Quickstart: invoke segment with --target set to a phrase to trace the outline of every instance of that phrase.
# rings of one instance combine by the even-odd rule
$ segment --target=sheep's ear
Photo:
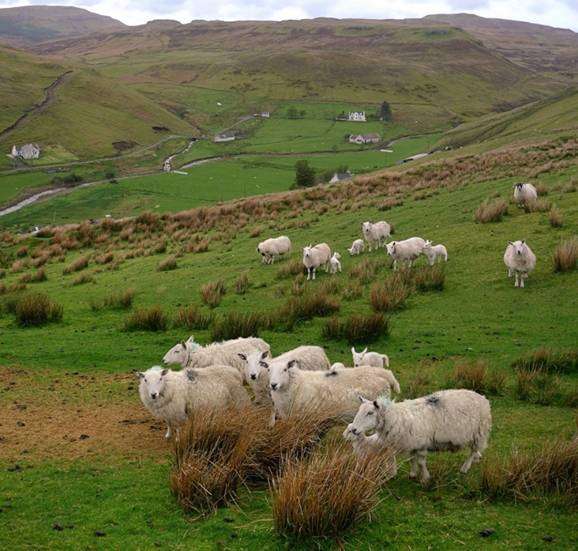
[[[268,357],[269,351],[264,351],[261,356],[262,361],[263,360]]]
[[[355,349],[353,346],[351,349],[352,354],[355,355],[356,353]]]
[[[380,409],[380,405],[379,405],[377,400],[375,400],[374,399],[373,404],[376,409]]]
[[[525,238],[524,240],[521,241],[522,244],[525,244],[526,242]]]
[[[133,373],[134,373],[137,378],[142,379],[146,376],[144,374],[143,372],[139,372],[135,370]]]
[[[195,342],[194,337],[192,334],[187,341],[186,340],[187,344],[193,344]]]
[[[362,403],[363,403],[367,401],[360,393],[358,396],[358,398],[361,404]]]
[[[299,361],[295,359],[291,360],[290,360],[287,365],[288,368],[298,367]]]
[[[360,353],[364,355],[367,353],[368,349],[366,346],[365,349]]]
[[[161,377],[167,376],[165,375],[167,374],[169,370],[165,368],[161,372]]]
[[[187,343],[185,341],[181,341],[180,344],[185,350],[187,347]]]
[[[190,381],[194,381],[195,380],[197,376],[196,372],[192,369],[187,369],[186,372],[187,379]]]

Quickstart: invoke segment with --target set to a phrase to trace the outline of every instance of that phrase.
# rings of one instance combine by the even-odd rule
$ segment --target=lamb
[[[373,248],[377,249],[385,245],[386,240],[391,234],[391,225],[384,221],[380,221],[374,224],[368,221],[362,223],[362,233],[369,246],[369,252],[373,251]]]
[[[347,249],[351,256],[355,256],[360,254],[364,251],[365,247],[365,242],[361,239],[357,239],[353,241],[351,248]]]
[[[422,253],[426,243],[425,240],[419,237],[413,237],[402,241],[393,241],[386,245],[388,254],[392,257],[394,261],[393,264],[394,270],[397,270],[397,262],[406,262],[410,268],[413,263]]]
[[[430,240],[427,240],[423,248],[422,253],[427,257],[429,265],[432,266],[434,265],[438,257],[443,259],[446,263],[448,260],[448,256],[446,247],[444,245],[440,244],[434,246]]]
[[[323,348],[318,346],[300,346],[275,358],[271,358],[267,359],[267,353],[263,352],[255,351],[250,354],[239,353],[239,357],[245,362],[245,378],[255,395],[255,403],[258,405],[267,405],[272,404],[269,388],[270,388],[269,373],[271,366],[277,363],[284,364],[291,360],[298,360],[300,364],[301,369],[310,371],[317,370],[325,370],[329,369],[329,360]]]
[[[273,264],[275,260],[281,256],[290,252],[292,247],[290,239],[286,236],[281,236],[276,238],[270,238],[258,244],[256,251],[261,255],[263,264]]]
[[[363,365],[367,365],[371,366],[384,368],[390,366],[389,360],[389,356],[375,352],[368,352],[366,347],[362,352],[357,352],[353,346],[351,349],[354,367],[358,367]]]
[[[508,277],[515,276],[515,287],[524,287],[524,281],[535,268],[536,264],[536,256],[523,239],[522,241],[508,242],[504,257],[504,262],[508,270]]]
[[[341,263],[340,261],[341,257],[340,253],[336,252],[334,252],[332,257],[331,257],[329,262],[330,268],[330,273],[333,275],[337,273],[338,272],[342,272],[342,268]]]
[[[533,201],[537,199],[538,195],[536,188],[532,184],[526,183],[518,183],[513,185],[514,193],[514,199],[519,205],[526,204]]]
[[[311,279],[315,280],[315,273],[317,268],[324,266],[327,273],[329,270],[329,265],[331,257],[332,256],[330,247],[325,243],[320,243],[313,247],[311,245],[303,248],[303,263],[307,271],[307,280]]]
[[[245,367],[244,362],[238,356],[239,353],[249,354],[254,351],[266,352],[270,354],[270,346],[263,340],[259,338],[240,338],[202,346],[195,342],[193,335],[185,342],[180,342],[169,350],[164,356],[163,361],[165,365],[175,364],[179,364],[183,367],[203,368],[209,366],[218,364],[231,366],[236,368],[239,372],[243,373]]]
[[[353,422],[349,425],[344,433],[344,438],[349,439],[374,431],[380,443],[372,442],[372,447],[390,447],[398,453],[409,453],[411,462],[410,477],[415,479],[419,467],[421,482],[426,483],[430,478],[426,462],[427,451],[456,451],[469,447],[471,452],[461,469],[461,473],[467,473],[473,463],[479,461],[487,446],[492,422],[490,404],[485,397],[473,391],[461,389],[451,389],[437,392],[428,396],[396,403],[383,396],[373,400],[359,397],[361,404]]]
[[[269,372],[271,396],[274,408],[271,424],[275,424],[275,416],[285,419],[293,413],[306,411],[308,409],[320,407],[327,411],[334,417],[352,420],[358,408],[358,394],[367,393],[371,396],[390,395],[393,384],[391,372],[376,367],[366,366],[355,369],[344,369],[338,368],[325,371],[307,371],[300,369],[298,360],[292,360],[288,362],[276,362],[270,368]]]
[[[215,365],[202,369],[187,369],[177,372],[156,366],[137,374],[140,380],[139,393],[142,403],[154,417],[161,419],[167,423],[167,431],[165,437],[170,438],[173,429],[185,421],[192,410],[202,408],[223,407],[223,402],[234,409],[241,409],[249,405],[250,401],[247,393],[243,386],[243,380],[241,375],[235,368],[228,366]]]

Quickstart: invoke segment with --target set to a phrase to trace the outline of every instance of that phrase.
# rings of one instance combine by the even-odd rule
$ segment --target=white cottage
[[[348,121],[353,122],[366,122],[366,113],[364,112],[349,112],[348,115]]]
[[[40,158],[41,148],[36,144],[30,143],[19,147],[15,145],[12,146],[11,156],[15,159],[19,158],[25,160],[31,160]]]

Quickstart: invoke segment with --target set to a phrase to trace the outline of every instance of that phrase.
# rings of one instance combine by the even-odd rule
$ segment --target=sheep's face
[[[372,222],[363,222],[362,225],[362,232],[365,237],[367,237],[370,233],[372,224],[370,223]]]
[[[509,242],[509,243],[513,249],[515,256],[519,256],[523,255],[526,249],[525,241],[516,241],[514,242]]]
[[[349,424],[344,434],[350,432],[349,439],[351,439],[375,430],[377,426],[377,421],[378,411],[381,406],[375,401],[368,400],[360,396],[361,404],[355,417],[352,423]]]
[[[308,246],[303,248],[303,256],[304,258],[308,258],[311,256],[312,248],[311,246]]]
[[[432,249],[432,242],[428,240],[427,240],[424,245],[423,249],[427,251]]]
[[[517,191],[521,191],[523,189],[524,185],[523,183],[516,183],[518,184],[514,184],[513,189]]]
[[[264,360],[268,357],[268,352],[262,352],[258,351],[247,356],[247,355],[240,353],[239,357],[245,361],[245,378],[248,383],[255,382],[262,376],[263,372],[269,368],[269,364]]]
[[[180,342],[168,351],[163,358],[163,363],[166,365],[177,364],[184,365],[187,359],[188,354],[187,347],[187,343],[183,342]]]
[[[276,362],[269,366],[270,389],[274,392],[283,391],[289,384],[291,376],[291,370],[296,368],[298,364],[297,360],[292,360],[286,363],[284,362]]]
[[[362,365],[363,365],[363,361],[365,356],[367,352],[367,348],[366,348],[361,352],[356,352],[354,347],[353,346],[351,350],[352,354],[353,362],[354,367],[358,367]]]
[[[333,253],[335,254],[333,255],[336,260],[340,260],[341,258],[341,257],[340,253],[336,252],[337,253]]]
[[[163,369],[159,367],[153,367],[145,372],[138,374],[140,379],[141,393],[145,395],[152,400],[156,400],[163,397],[166,383],[166,376],[169,371],[168,369]]]
[[[393,256],[395,253],[395,241],[389,242],[391,243],[386,244],[386,248],[387,252],[390,256]]]

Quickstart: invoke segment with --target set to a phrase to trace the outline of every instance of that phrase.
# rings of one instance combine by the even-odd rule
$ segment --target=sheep
[[[238,353],[243,353],[248,354],[254,351],[258,351],[270,353],[270,347],[266,342],[259,338],[240,338],[202,346],[195,342],[193,335],[185,342],[180,342],[169,350],[163,358],[164,365],[179,364],[183,367],[203,368],[209,366],[218,364],[227,365],[234,367],[242,373],[244,372],[244,362],[239,358]]]
[[[340,261],[341,257],[340,253],[336,252],[334,252],[332,257],[331,257],[329,262],[330,268],[330,273],[333,275],[337,273],[338,272],[342,272],[342,268],[341,263]]]
[[[514,193],[513,191],[514,199],[519,205],[526,204],[533,201],[537,199],[538,195],[536,188],[532,184],[526,183],[518,183],[513,185]]]
[[[524,288],[524,281],[535,268],[536,264],[536,256],[523,239],[522,241],[508,242],[504,256],[504,262],[508,270],[508,277],[515,276],[515,287],[519,287]]]
[[[413,263],[422,253],[426,243],[425,240],[419,237],[413,237],[402,241],[393,241],[386,245],[387,252],[394,260],[393,264],[394,270],[397,270],[397,265],[398,261],[407,263],[410,268]]]
[[[444,245],[440,244],[434,246],[431,241],[427,240],[423,248],[422,252],[426,257],[430,266],[434,265],[438,257],[443,259],[446,263],[448,260],[448,256],[446,247]]]
[[[366,347],[362,352],[357,352],[353,346],[351,349],[354,367],[358,367],[363,365],[367,365],[371,366],[384,368],[385,367],[389,367],[389,356],[375,352],[368,352]]]
[[[451,389],[437,392],[428,396],[396,403],[385,397],[371,400],[360,396],[361,405],[353,421],[343,433],[346,440],[370,432],[376,433],[380,443],[372,442],[372,446],[393,448],[398,453],[409,453],[411,462],[410,477],[415,479],[419,466],[421,482],[426,483],[430,478],[426,463],[427,451],[456,451],[469,447],[471,453],[460,469],[463,474],[467,473],[473,463],[479,461],[487,445],[492,423],[490,403],[485,397],[473,391],[461,389]]]
[[[270,238],[258,244],[256,251],[262,256],[262,263],[267,264],[273,264],[276,258],[288,253],[291,251],[292,245],[290,239],[286,236],[282,236],[275,238]]]
[[[386,370],[370,366],[366,366],[355,369],[344,369],[338,368],[325,371],[307,371],[300,369],[298,360],[291,360],[287,362],[277,362],[271,365],[269,372],[271,396],[274,408],[270,425],[274,425],[276,416],[283,419],[296,412],[302,412],[310,408],[320,407],[330,412],[331,416],[346,419],[352,419],[358,408],[358,394],[367,393],[375,398],[383,394],[389,397],[393,385],[392,374]]]
[[[332,255],[330,247],[325,243],[320,243],[313,247],[311,245],[303,248],[303,263],[307,271],[307,280],[311,279],[315,280],[315,273],[317,268],[324,266],[327,273],[329,270],[329,263]]]
[[[365,240],[367,240],[369,252],[373,251],[373,248],[377,249],[385,245],[385,241],[391,234],[391,227],[386,221],[380,221],[374,224],[368,221],[362,223],[362,233]]]
[[[365,247],[365,242],[361,239],[357,239],[353,241],[351,248],[347,249],[351,256],[355,256],[360,254],[364,251]]]
[[[222,407],[223,403],[236,409],[240,409],[249,405],[250,401],[247,393],[243,386],[243,379],[240,373],[235,368],[228,366],[215,365],[201,369],[188,368],[178,372],[157,366],[151,368],[144,372],[136,373],[140,381],[139,388],[139,395],[144,406],[155,417],[161,419],[167,423],[167,431],[164,438],[170,438],[173,428],[184,422],[187,418],[191,410],[199,408]]]
[[[267,353],[263,352],[255,351],[250,354],[239,353],[239,357],[245,362],[245,378],[255,395],[255,403],[259,405],[268,405],[272,404],[269,389],[269,373],[271,366],[279,362],[284,364],[291,360],[298,360],[302,370],[329,370],[330,362],[323,348],[318,346],[301,346],[284,353],[277,357],[267,359]]]

